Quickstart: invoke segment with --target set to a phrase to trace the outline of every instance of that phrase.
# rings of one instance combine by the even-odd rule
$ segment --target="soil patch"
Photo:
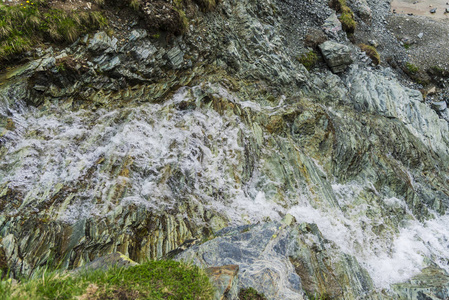
[[[449,20],[449,13],[445,13],[447,7],[449,9],[448,1],[446,0],[393,0],[391,4],[391,10],[399,14],[411,14],[419,16],[424,16],[429,17],[436,20]],[[435,13],[429,12],[435,8]]]

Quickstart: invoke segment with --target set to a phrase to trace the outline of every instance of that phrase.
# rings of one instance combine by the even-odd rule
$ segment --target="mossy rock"
[[[367,55],[372,61],[375,65],[379,65],[381,61],[380,56],[376,48],[373,46],[368,45],[364,44],[360,44],[359,47],[362,51],[366,53]]]
[[[311,70],[317,63],[319,59],[319,58],[318,54],[314,51],[309,51],[308,53],[304,54],[300,57],[298,59],[299,62],[304,65],[304,66],[307,70]]]
[[[354,14],[353,12],[349,7],[346,2],[346,0],[332,0],[330,3],[330,7],[336,10],[340,15],[338,18],[342,24],[342,28],[345,32],[349,34],[353,34],[354,33],[356,29],[357,23],[354,18]]]

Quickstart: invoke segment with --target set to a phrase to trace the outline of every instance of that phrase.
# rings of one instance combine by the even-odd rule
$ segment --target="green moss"
[[[11,56],[31,49],[37,44],[43,41],[72,42],[76,40],[81,34],[106,24],[106,19],[98,12],[78,12],[68,13],[64,11],[55,9],[50,9],[42,2],[31,2],[24,5],[15,5],[7,6],[0,3],[0,60],[6,59]]]
[[[169,260],[150,261],[137,266],[126,268],[112,268],[107,271],[89,271],[76,276],[63,275],[57,272],[48,272],[44,270],[37,273],[29,280],[24,280],[16,286],[7,281],[0,281],[0,293],[4,299],[73,299],[78,296],[84,297],[83,299],[196,299],[212,299],[213,289],[208,278],[202,270],[195,266]]]
[[[329,300],[333,298],[331,297],[327,294],[318,295],[318,294],[311,295],[307,294],[308,299],[311,300]]]
[[[313,68],[316,64],[318,61],[318,56],[315,51],[311,51],[307,53],[298,58],[298,61],[305,66],[307,70],[309,70]]]
[[[360,44],[359,46],[361,50],[365,52],[375,65],[379,65],[381,61],[380,58],[380,56],[376,48],[372,46],[364,44]]]
[[[264,294],[259,294],[256,290],[251,287],[250,288],[242,289],[240,290],[239,295],[239,300],[265,300],[267,299]]]
[[[449,73],[447,70],[442,68],[443,67],[437,66],[432,66],[429,73],[433,75],[435,75],[439,77],[444,77],[442,78],[448,77]]]
[[[357,24],[354,18],[354,14],[352,10],[347,6],[346,0],[332,0],[329,5],[333,8],[340,14],[339,19],[342,25],[342,29],[349,34],[353,34],[355,31]]]
[[[339,19],[342,25],[342,29],[346,32],[351,34],[355,32],[356,26],[357,25],[355,19],[354,21],[354,16],[352,10],[349,9],[349,7],[344,7],[346,8],[342,11],[340,16]]]
[[[411,74],[413,75],[419,72],[419,68],[415,65],[411,63],[407,62],[406,62],[405,66],[407,71]]]

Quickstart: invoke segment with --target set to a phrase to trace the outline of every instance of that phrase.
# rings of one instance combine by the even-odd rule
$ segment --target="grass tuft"
[[[359,47],[362,51],[364,51],[367,55],[372,61],[375,65],[379,65],[381,61],[380,58],[380,56],[376,48],[373,46],[368,45],[364,44],[360,44]]]
[[[346,0],[333,0],[330,4],[333,9],[334,9],[340,14],[339,19],[342,25],[342,29],[347,33],[352,35],[355,31],[357,24],[354,18],[354,14],[352,10],[347,6]]]
[[[133,9],[137,11],[139,10],[140,6],[140,1],[138,0],[130,0],[129,2],[129,6]]]
[[[214,290],[208,278],[203,271],[196,266],[169,260],[149,261],[137,266],[126,268],[120,268],[114,267],[106,271],[99,270],[95,271],[87,271],[76,276],[71,276],[58,272],[49,272],[45,269],[34,273],[33,278],[21,282],[15,285],[10,281],[0,281],[0,293],[5,300],[26,299],[90,299],[94,300],[107,299],[186,299],[208,300],[212,298]]]
[[[407,62],[406,62],[405,66],[407,71],[411,74],[413,75],[418,73],[419,72],[419,68],[415,65],[411,63]]]
[[[37,44],[44,41],[73,42],[82,34],[94,29],[107,25],[106,18],[99,12],[67,12],[56,9],[48,9],[44,1],[30,1],[29,3],[9,6],[0,3],[0,61],[7,59],[14,55],[30,50]]]

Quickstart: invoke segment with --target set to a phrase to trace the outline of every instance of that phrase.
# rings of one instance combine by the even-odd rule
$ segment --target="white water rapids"
[[[0,164],[0,183],[23,192],[26,196],[20,209],[35,206],[34,200],[45,197],[57,185],[75,186],[93,168],[91,183],[63,206],[57,218],[63,222],[72,223],[79,219],[108,214],[118,204],[109,202],[112,186],[125,182],[129,187],[120,205],[125,206],[131,204],[141,205],[150,210],[160,211],[174,207],[177,197],[186,197],[226,216],[232,224],[245,224],[267,220],[280,220],[287,212],[295,216],[298,222],[315,222],[326,238],[336,243],[343,252],[353,255],[364,265],[379,288],[388,288],[390,284],[405,281],[426,266],[426,258],[431,258],[449,272],[449,215],[437,216],[432,220],[421,223],[414,218],[402,199],[390,198],[383,200],[387,206],[404,209],[409,216],[400,229],[391,229],[384,238],[380,238],[371,229],[385,222],[380,216],[372,220],[362,216],[367,208],[364,204],[357,205],[354,201],[364,186],[354,183],[344,185],[334,184],[332,188],[340,204],[351,208],[344,212],[331,208],[314,208],[305,194],[298,188],[297,194],[289,193],[285,202],[292,205],[282,205],[272,202],[268,192],[261,189],[269,180],[257,166],[250,181],[246,183],[242,182],[241,174],[245,155],[244,146],[252,130],[233,114],[221,114],[211,109],[178,110],[176,105],[187,98],[186,90],[180,90],[171,100],[161,104],[143,104],[137,107],[109,110],[67,112],[54,106],[52,111],[43,111],[29,107],[18,110],[2,108],[0,115],[11,115],[16,129],[7,132],[0,138],[7,150]],[[108,164],[120,166],[130,164],[130,176],[116,176],[96,167],[102,159]],[[183,195],[176,195],[166,182],[167,175],[175,170],[181,173],[186,182],[180,191]],[[271,182],[270,186],[282,188],[281,183]]]

